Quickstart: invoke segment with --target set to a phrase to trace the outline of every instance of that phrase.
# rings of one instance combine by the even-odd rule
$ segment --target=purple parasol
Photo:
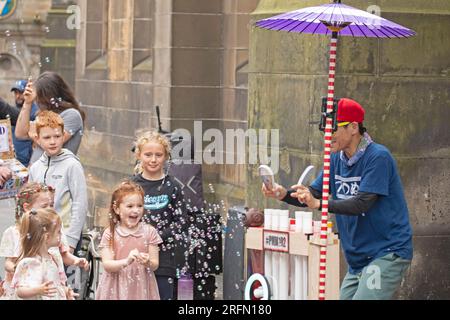
[[[256,22],[256,26],[266,29],[272,30],[303,33],[331,35],[327,104],[326,111],[323,115],[326,121],[324,140],[324,158],[322,200],[322,210],[319,279],[319,300],[325,300],[325,288],[327,252],[327,245],[328,241],[327,234],[330,170],[331,144],[332,135],[336,128],[336,117],[337,107],[334,100],[335,77],[338,36],[366,37],[379,38],[405,38],[415,35],[414,31],[375,15],[341,4],[341,0],[332,0],[333,3],[313,7],[309,7],[279,15]]]
[[[327,35],[332,33],[328,26],[346,26],[339,32],[339,36],[366,37],[389,38],[394,38],[409,37],[415,35],[414,31],[378,16],[340,3],[326,4],[319,6],[305,8],[282,14],[258,21],[255,25],[265,29],[292,32],[316,34],[323,34]]]

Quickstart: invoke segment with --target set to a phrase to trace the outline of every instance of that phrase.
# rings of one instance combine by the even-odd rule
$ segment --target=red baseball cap
[[[338,104],[337,121],[340,122],[352,122],[363,123],[364,119],[365,111],[359,103],[351,99],[347,98],[340,99]]]

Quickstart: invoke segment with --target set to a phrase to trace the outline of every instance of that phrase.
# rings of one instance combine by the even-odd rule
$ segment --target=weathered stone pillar
[[[75,20],[73,16],[79,12],[71,11],[75,8],[76,0],[52,0],[52,6],[48,14],[47,23],[45,28],[46,34],[46,39],[42,42],[41,59],[41,73],[47,71],[56,71],[64,78],[71,88],[75,89],[76,37],[76,25],[71,25]]]
[[[172,68],[172,40],[173,36],[172,32],[172,5],[173,7],[172,1],[162,0],[155,0],[155,12],[154,16],[155,22],[155,41],[153,50],[154,54],[153,91],[153,98],[156,104],[160,106],[162,122],[163,129],[170,130],[171,104]]]
[[[414,233],[415,257],[399,295],[403,298],[425,299],[430,298],[450,299],[449,286],[450,236],[449,215],[450,135],[448,124],[450,117],[450,76],[450,37],[448,31],[450,24],[450,4],[447,0],[428,2],[417,0],[407,1],[349,1],[343,3],[365,10],[370,5],[378,5],[383,17],[413,29],[419,34],[411,39],[384,39],[340,38],[337,63],[336,96],[341,97],[351,97],[360,102],[366,108],[366,126],[376,142],[386,145],[393,153],[398,163],[410,211],[410,218]],[[323,147],[322,136],[314,122],[319,121],[321,97],[326,95],[328,40],[326,36],[288,33],[257,29],[252,27],[250,41],[249,104],[248,120],[250,128],[280,129],[281,150],[280,171],[276,179],[286,186],[294,184],[305,167],[310,163],[321,168]],[[303,7],[321,4],[327,1],[261,0],[252,17],[253,21]],[[256,166],[248,166],[247,205],[278,207],[279,203],[264,200],[260,192],[261,184],[256,174]]]
[[[108,62],[109,80],[116,81],[131,81],[132,57],[133,44],[132,40],[134,1],[132,0],[113,0],[108,4],[110,5],[108,22],[109,20],[109,32],[108,43],[110,44],[108,58]]]

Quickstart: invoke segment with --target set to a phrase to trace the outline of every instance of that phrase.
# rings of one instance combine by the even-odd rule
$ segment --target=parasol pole
[[[330,173],[331,145],[333,130],[333,117],[327,116],[324,139],[324,162],[323,175],[322,198],[321,230],[320,235],[320,252],[319,275],[319,300],[325,300],[326,273],[327,253],[327,245],[328,241],[327,236],[328,212],[329,191]],[[334,26],[328,26],[332,32],[330,44],[329,65],[328,87],[327,102],[327,115],[332,115],[334,110],[334,101],[336,60],[338,37],[338,32],[341,28]]]

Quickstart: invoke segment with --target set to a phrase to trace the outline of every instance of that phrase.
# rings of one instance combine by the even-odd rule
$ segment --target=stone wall
[[[130,0],[111,1],[97,0],[79,0],[81,11],[81,28],[77,34],[77,45],[76,92],[87,114],[84,137],[79,153],[86,172],[89,188],[90,210],[92,214],[107,206],[110,199],[110,190],[122,179],[130,175],[133,171],[134,157],[131,150],[136,132],[140,129],[155,128],[153,102],[152,64],[143,66],[134,62],[134,40],[139,36],[145,36],[149,38],[147,46],[153,48],[153,29],[134,29],[138,22],[146,21],[146,28],[155,14],[155,3],[160,5],[161,1]],[[147,19],[140,19],[143,14]],[[152,59],[151,55],[145,62]]]
[[[15,102],[10,92],[10,88],[15,81],[21,79],[27,79],[30,75],[35,78],[39,75],[41,66],[41,45],[46,35],[45,25],[47,20],[47,15],[51,5],[51,0],[31,0],[27,1],[17,1],[17,6],[15,12],[10,16],[4,19],[0,20],[0,96],[11,103]]]
[[[219,0],[208,1],[198,0],[143,0],[109,1],[109,6],[102,0],[79,0],[82,11],[82,26],[77,39],[77,94],[87,112],[86,130],[80,153],[88,175],[92,210],[105,205],[109,196],[108,189],[132,172],[134,158],[130,151],[136,133],[145,129],[157,129],[155,106],[160,105],[163,128],[169,130],[184,128],[193,132],[194,121],[202,121],[203,132],[210,128],[247,128],[247,86],[249,14],[256,7],[257,1]],[[211,202],[230,199],[230,204],[242,204],[245,199],[245,166],[204,165],[203,169],[206,195]],[[147,48],[150,53],[148,59],[138,65],[135,64],[136,54]],[[135,21],[149,22],[146,27],[139,26]]]
[[[45,28],[45,39],[42,44],[41,53],[41,72],[50,71],[54,71],[59,73],[64,78],[71,88],[75,89],[76,41],[76,27],[71,24],[72,20],[71,16],[76,12],[67,10],[76,4],[76,0],[52,0],[52,6],[48,14],[48,18]]]
[[[173,2],[173,46],[172,53],[171,123],[172,129],[185,128],[193,132],[194,121],[202,121],[203,133],[211,128],[220,129],[224,136],[227,129],[247,129],[247,82],[249,31],[249,13],[256,8],[257,0],[237,1],[239,0],[189,1],[179,0]],[[203,165],[204,179],[206,186],[205,191],[210,202],[222,202],[227,206],[236,204],[243,205],[245,198],[245,165]],[[225,159],[226,155],[225,150],[219,150],[220,158]],[[204,147],[210,143],[205,141]]]

